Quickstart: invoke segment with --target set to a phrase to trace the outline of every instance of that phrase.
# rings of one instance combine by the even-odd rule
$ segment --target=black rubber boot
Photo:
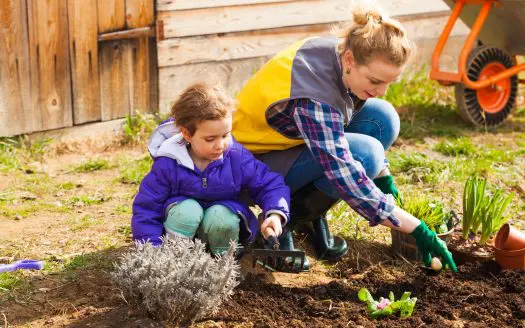
[[[329,209],[339,201],[330,197],[319,190],[311,183],[294,193],[291,198],[291,227],[299,230],[303,230],[309,234],[311,238],[313,246],[319,259],[330,261],[337,261],[347,253],[348,249],[347,243],[343,238],[336,236],[332,236],[325,216]]]

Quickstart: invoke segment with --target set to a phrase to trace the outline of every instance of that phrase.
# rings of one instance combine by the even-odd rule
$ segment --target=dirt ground
[[[123,156],[139,158],[146,154],[143,150],[120,148],[94,153],[72,151],[46,159],[45,164],[30,172],[0,173],[0,196],[15,198],[13,209],[22,208],[26,203],[37,202],[40,210],[23,215],[0,219],[0,263],[7,263],[20,258],[46,259],[48,267],[42,272],[19,272],[10,276],[22,280],[14,289],[0,290],[0,325],[4,327],[162,327],[167,325],[155,321],[128,304],[111,280],[109,274],[118,255],[131,246],[129,224],[130,206],[138,186],[114,181],[119,175],[119,166],[92,172],[72,172],[68,167],[94,157],[108,159],[111,163]],[[249,254],[243,260],[242,281],[231,299],[224,304],[218,313],[195,323],[197,327],[505,327],[525,327],[525,271],[501,271],[495,262],[461,265],[457,274],[446,272],[437,275],[419,267],[419,263],[409,263],[392,255],[388,239],[348,239],[350,253],[339,263],[330,265],[314,261],[312,272],[297,274],[271,273],[251,266]],[[407,290],[418,299],[412,318],[402,320],[396,317],[374,320],[370,319],[363,304],[356,297],[361,287],[367,287],[375,298],[386,297],[391,290],[398,299]],[[84,196],[96,201],[91,205],[72,196]],[[299,236],[308,255],[314,254],[308,249],[308,242]],[[57,186],[72,183],[73,189],[64,191]],[[374,230],[388,236],[387,229],[379,227]],[[402,145],[406,149],[420,146]]]
[[[460,266],[458,273],[445,272],[438,274],[401,262],[390,255],[388,247],[384,245],[367,245],[383,252],[373,254],[378,262],[357,268],[355,258],[348,258],[337,264],[335,269],[325,271],[314,265],[314,272],[298,274],[270,273],[250,266],[248,257],[243,262],[243,279],[232,298],[222,306],[218,313],[195,324],[200,327],[443,327],[525,327],[525,272],[502,270],[493,262]],[[2,311],[12,326],[49,327],[164,327],[168,325],[150,319],[138,309],[128,306],[112,283],[107,271],[99,270],[79,269],[75,280],[55,285],[35,274],[31,277],[33,288],[28,298],[9,301],[1,305]],[[394,317],[377,320],[370,319],[363,304],[357,299],[357,291],[363,287],[368,288],[376,298],[387,295],[392,290],[398,299],[404,291],[410,291],[418,300],[412,317],[403,320]],[[97,255],[113,257],[113,252]],[[369,260],[363,257],[363,263]]]

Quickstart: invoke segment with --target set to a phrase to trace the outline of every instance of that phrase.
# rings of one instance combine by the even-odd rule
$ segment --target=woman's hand
[[[282,233],[282,228],[281,219],[282,219],[280,215],[276,213],[272,213],[264,220],[261,226],[261,234],[262,232],[264,238],[266,239],[269,237],[265,234],[268,227],[272,228],[275,233],[276,237],[280,236]]]
[[[421,253],[422,259],[426,267],[430,267],[431,265],[432,255],[437,256],[441,258],[444,265],[449,268],[454,272],[457,272],[457,268],[452,256],[451,252],[447,248],[446,243],[442,240],[438,238],[435,232],[431,231],[422,220],[421,223],[411,234],[416,240],[417,247]]]
[[[390,221],[384,220],[382,224],[393,229],[406,233],[410,233],[416,240],[417,247],[421,253],[423,262],[426,266],[430,266],[431,262],[432,256],[437,256],[441,258],[444,265],[448,266],[453,272],[457,272],[457,268],[451,253],[447,248],[446,243],[437,237],[436,233],[429,230],[425,223],[421,221],[402,209],[396,206],[392,213],[395,217],[399,219],[400,223],[400,227],[394,227]]]

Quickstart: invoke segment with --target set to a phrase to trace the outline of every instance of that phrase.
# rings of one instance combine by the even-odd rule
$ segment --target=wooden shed
[[[144,112],[168,112],[170,104],[187,85],[199,80],[221,81],[232,94],[271,56],[294,41],[310,35],[327,35],[335,24],[350,21],[353,0],[0,0],[0,136],[9,136],[122,118],[137,111]],[[436,40],[449,14],[449,8],[440,0],[376,0],[390,15],[402,21],[420,47],[418,63],[427,63]],[[453,64],[468,28],[461,24],[456,27],[448,49],[449,57],[444,59],[446,65]]]

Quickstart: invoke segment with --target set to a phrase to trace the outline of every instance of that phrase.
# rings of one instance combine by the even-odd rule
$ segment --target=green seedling
[[[396,301],[393,292],[390,291],[388,299],[381,297],[378,302],[373,298],[369,291],[365,288],[361,288],[358,293],[358,299],[367,304],[367,310],[372,318],[375,319],[395,314],[400,311],[400,318],[406,318],[411,316],[417,300],[416,297],[410,298],[411,292],[404,292],[401,298]]]

